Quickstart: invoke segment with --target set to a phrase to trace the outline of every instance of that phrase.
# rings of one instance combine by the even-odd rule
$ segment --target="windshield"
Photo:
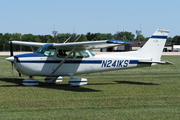
[[[56,49],[52,47],[52,44],[46,44],[44,45],[37,50],[36,53],[41,53],[47,56],[54,56],[55,51]]]

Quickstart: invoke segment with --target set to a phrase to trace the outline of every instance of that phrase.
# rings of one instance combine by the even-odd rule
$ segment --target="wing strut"
[[[35,52],[34,46],[30,46],[33,52],[34,54]]]
[[[65,62],[68,57],[69,59],[69,57],[75,50],[75,46],[71,51],[60,63],[57,67],[51,74],[54,74],[61,65]]]

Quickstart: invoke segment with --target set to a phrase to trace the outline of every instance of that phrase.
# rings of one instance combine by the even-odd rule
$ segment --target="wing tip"
[[[134,44],[134,43],[126,41],[118,40],[107,40],[106,43],[119,44]]]

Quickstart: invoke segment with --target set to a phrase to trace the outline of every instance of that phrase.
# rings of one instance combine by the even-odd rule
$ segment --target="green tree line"
[[[77,41],[75,42],[90,41],[107,40],[114,39],[128,41],[138,41],[136,40],[142,41],[146,41],[150,38],[149,37],[145,38],[142,34],[135,37],[135,35],[130,32],[124,31],[122,32],[117,32],[117,33],[113,35],[110,33],[104,34],[106,33],[92,33],[88,32],[86,35],[82,34],[78,34],[62,33],[56,34],[58,35],[54,38],[53,36],[49,35],[38,35],[28,34],[14,33],[13,34],[7,33],[4,34],[0,33],[0,51],[9,51],[9,42],[10,40],[23,41],[34,42],[51,43],[55,42],[60,43],[64,43],[69,37],[69,41],[67,42],[72,42]],[[168,37],[167,42],[167,44],[178,45],[180,45],[180,36],[176,35],[178,36],[172,37],[174,38]],[[21,51],[19,50],[26,51],[31,51],[31,48],[27,46],[25,46],[13,45],[13,50],[16,51]]]

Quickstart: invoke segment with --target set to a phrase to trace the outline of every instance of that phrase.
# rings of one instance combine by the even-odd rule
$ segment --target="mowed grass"
[[[56,84],[46,84],[43,77],[33,77],[40,81],[40,85],[35,87],[22,86],[22,80],[28,78],[28,76],[17,77],[19,76],[15,69],[13,70],[14,78],[13,80],[12,77],[11,63],[5,60],[6,56],[0,56],[0,119],[70,119],[101,119],[105,120],[114,119],[138,119],[136,120],[143,119],[180,119],[180,56],[163,56],[161,60],[167,60],[173,62],[175,65],[158,65],[151,67],[132,69],[105,72],[101,73],[94,73],[78,75],[73,77],[82,77],[88,79],[88,84],[80,87],[72,87],[68,85],[69,77],[63,77],[63,82]]]

